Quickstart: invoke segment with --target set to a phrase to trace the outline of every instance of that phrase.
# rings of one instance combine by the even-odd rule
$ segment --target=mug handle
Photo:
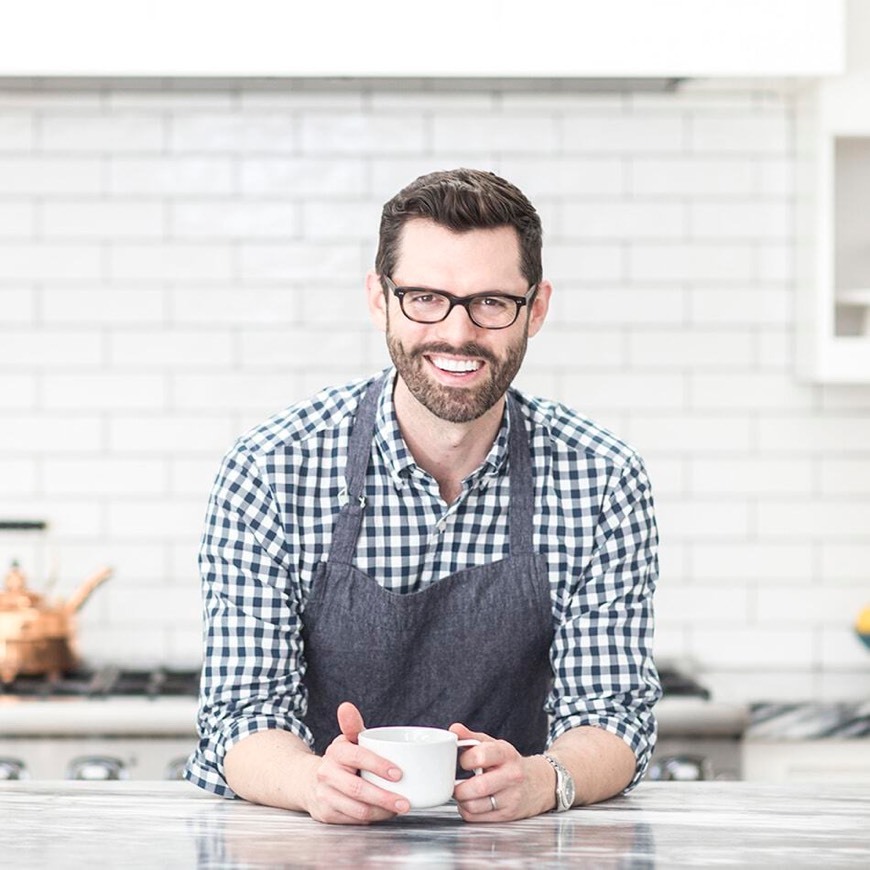
[[[457,741],[457,745],[458,749],[470,747],[482,743],[478,739],[462,739]],[[473,769],[474,775],[482,775],[482,768],[478,767]],[[459,779],[455,780],[455,785],[459,784],[464,780]]]

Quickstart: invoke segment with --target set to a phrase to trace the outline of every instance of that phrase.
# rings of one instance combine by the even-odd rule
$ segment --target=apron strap
[[[378,401],[388,377],[388,371],[369,386],[358,407],[349,442],[345,475],[347,501],[342,508],[334,526],[330,557],[340,562],[352,564],[365,506],[365,477],[370,458],[372,441],[374,433]]]
[[[359,405],[350,438],[345,476],[347,501],[342,507],[334,527],[330,558],[350,565],[353,561],[365,506],[365,477],[369,462],[376,421],[378,401],[389,376],[389,371],[369,385]],[[533,553],[533,533],[534,495],[529,441],[524,419],[514,396],[508,391],[507,403],[510,424],[509,447],[510,502],[509,507],[509,548],[511,556]]]
[[[511,556],[534,553],[533,546],[534,490],[531,464],[530,443],[523,416],[515,397],[508,391],[507,400],[510,427],[509,438],[509,466],[510,488],[509,519],[509,551]]]

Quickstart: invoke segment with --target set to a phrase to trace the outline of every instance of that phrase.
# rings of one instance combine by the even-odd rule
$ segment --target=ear
[[[550,298],[552,293],[552,285],[549,281],[543,280],[538,284],[538,289],[532,302],[530,308],[528,330],[529,337],[536,335],[543,325],[549,309]]]
[[[369,270],[366,276],[366,289],[368,305],[370,316],[373,323],[380,331],[385,332],[387,327],[387,307],[388,301],[386,297],[378,275],[374,270]]]

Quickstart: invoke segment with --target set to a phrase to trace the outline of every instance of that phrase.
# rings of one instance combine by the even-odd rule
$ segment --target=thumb
[[[361,714],[357,707],[350,702],[344,702],[339,705],[337,712],[337,718],[339,727],[342,734],[349,742],[357,743],[358,733],[366,728]]]

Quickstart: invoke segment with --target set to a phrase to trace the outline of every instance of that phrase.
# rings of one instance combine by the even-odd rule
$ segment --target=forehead
[[[393,277],[403,283],[417,283],[433,287],[456,288],[467,287],[471,293],[478,285],[482,290],[498,288],[524,289],[525,281],[520,266],[520,249],[518,235],[514,228],[507,226],[456,232],[428,220],[414,219],[404,225],[399,241],[397,261]]]

